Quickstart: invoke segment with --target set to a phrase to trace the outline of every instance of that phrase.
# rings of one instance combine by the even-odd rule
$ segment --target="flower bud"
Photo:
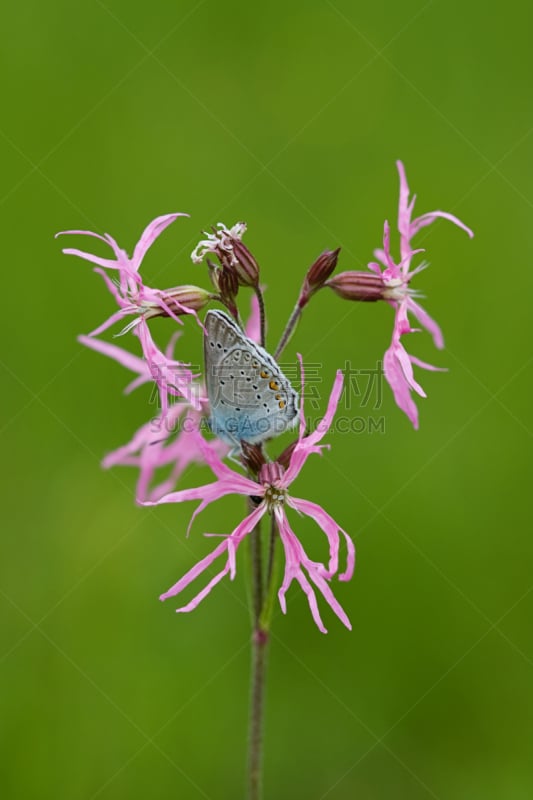
[[[193,285],[184,285],[172,288],[160,292],[161,304],[154,301],[150,303],[146,314],[146,318],[151,318],[161,316],[168,316],[168,311],[166,311],[162,304],[164,304],[171,312],[177,316],[201,310],[209,301],[215,297],[212,293],[200,287]]]
[[[251,444],[243,440],[240,442],[241,448],[241,459],[245,467],[249,469],[257,475],[265,463],[265,458],[261,446],[256,444]]]
[[[217,280],[220,293],[223,299],[227,301],[233,300],[237,296],[239,286],[237,277],[234,271],[225,268],[221,269],[217,269]]]
[[[220,271],[220,267],[216,264],[210,259],[206,257],[206,262],[208,266],[209,274],[210,279],[216,291],[220,293],[219,279]]]
[[[348,271],[339,274],[326,281],[325,285],[330,287],[337,295],[344,299],[356,301],[369,302],[373,302],[382,299],[386,299],[387,288],[381,276],[359,271]]]
[[[257,288],[259,280],[259,267],[254,257],[240,239],[234,239],[232,245],[234,258],[232,262],[232,266],[237,276],[240,285]]]
[[[340,248],[333,251],[327,250],[322,253],[315,261],[309,269],[303,283],[298,301],[298,306],[301,310],[306,306],[313,294],[323,286],[336,267]]]
[[[320,255],[309,269],[306,278],[306,282],[310,291],[315,291],[323,286],[336,267],[341,247],[333,251],[327,250]]]

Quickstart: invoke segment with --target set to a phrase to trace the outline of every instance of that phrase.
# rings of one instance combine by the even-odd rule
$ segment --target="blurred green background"
[[[1,575],[1,793],[5,798],[242,798],[248,696],[249,628],[243,558],[235,583],[224,582],[192,615],[175,616],[175,602],[159,603],[158,596],[211,547],[201,531],[227,531],[243,514],[239,500],[209,510],[186,541],[184,532],[193,506],[140,509],[134,505],[134,470],[101,471],[100,457],[127,440],[151,413],[148,388],[124,398],[127,371],[75,342],[113,311],[113,302],[87,263],[62,256],[54,232],[72,227],[109,232],[129,251],[152,217],[177,210],[191,213],[165,232],[143,265],[147,282],[165,288],[203,275],[188,258],[202,228],[220,221],[248,221],[247,242],[264,268],[273,345],[294,302],[303,272],[322,248],[342,246],[340,269],[362,268],[380,243],[384,218],[395,221],[397,198],[396,158],[403,158],[419,214],[438,207],[455,213],[476,231],[474,241],[448,223],[438,223],[420,237],[432,266],[417,280],[427,308],[444,327],[447,350],[436,354],[426,333],[409,342],[411,352],[450,369],[447,374],[422,374],[421,429],[415,433],[384,388],[385,433],[331,436],[332,452],[307,464],[296,493],[320,502],[354,535],[359,555],[355,579],[334,588],[354,624],[349,634],[326,608],[327,638],[316,631],[301,591],[291,590],[287,617],[277,614],[271,653],[266,731],[266,798],[520,800],[532,797],[533,646],[531,632],[533,546],[530,533],[532,190],[531,5],[513,0],[497,13],[479,2],[325,2],[252,4],[241,2],[30,2],[3,8],[2,44],[1,195],[4,275],[1,443],[4,463]],[[345,303],[325,293],[311,307],[288,352],[324,365],[324,387],[347,358],[360,368],[373,368],[390,340],[392,313],[388,307]],[[293,521],[312,551],[323,543],[310,521]],[[192,324],[183,343],[199,358],[199,335]],[[189,486],[210,478],[206,469],[187,475]],[[170,322],[153,328],[166,336]]]

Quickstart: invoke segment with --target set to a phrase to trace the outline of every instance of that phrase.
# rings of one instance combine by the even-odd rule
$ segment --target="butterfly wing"
[[[237,324],[222,311],[209,311],[206,317],[206,335],[204,345],[207,390],[211,408],[210,424],[213,432],[225,441],[234,445],[243,440],[253,444],[261,442],[279,435],[296,423],[298,411],[298,396],[274,359],[261,347],[245,336]]]

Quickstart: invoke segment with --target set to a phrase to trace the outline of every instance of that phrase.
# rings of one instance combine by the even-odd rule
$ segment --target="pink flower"
[[[164,354],[155,343],[148,328],[146,320],[154,316],[167,315],[182,324],[179,315],[184,313],[196,315],[196,311],[210,299],[211,295],[198,287],[184,286],[164,291],[150,288],[143,283],[139,270],[143,259],[148,249],[163,231],[178,217],[188,215],[176,213],[158,217],[147,226],[135,248],[131,259],[108,233],[103,236],[89,231],[74,230],[62,232],[56,235],[74,234],[92,236],[108,244],[114,252],[115,260],[103,258],[77,249],[67,248],[62,251],[66,254],[75,255],[98,265],[94,271],[100,275],[119,306],[119,310],[91,332],[90,336],[96,336],[118,321],[132,314],[136,317],[123,329],[122,333],[132,329],[140,341],[151,379],[157,383],[160,393],[163,416],[168,408],[168,395],[183,396],[198,409],[198,401],[192,382],[193,376],[187,365]],[[118,271],[118,281],[111,280],[104,270],[109,269]],[[109,345],[106,354],[116,357],[118,348]],[[96,349],[106,352],[102,342]],[[180,300],[189,304],[184,305]]]
[[[127,444],[108,454],[103,461],[104,469],[119,465],[137,467],[139,471],[136,495],[138,502],[157,499],[172,489],[187,467],[194,463],[205,464],[204,448],[213,449],[223,457],[229,449],[217,440],[206,443],[201,432],[202,419],[206,408],[205,392],[199,383],[193,383],[192,379],[185,384],[190,391],[190,402],[177,402],[163,409],[160,414],[141,427]],[[125,393],[129,393],[143,384],[152,382],[153,377],[146,361],[117,346],[89,336],[80,336],[78,340],[88,347],[112,358],[138,375],[125,389]],[[168,467],[170,471],[166,479],[160,484],[152,486],[154,477],[158,469]],[[171,357],[176,335],[175,333],[167,348],[167,356]]]
[[[103,460],[104,468],[119,466],[133,466],[139,469],[136,492],[137,502],[156,501],[173,489],[188,467],[194,464],[202,465],[206,463],[205,452],[211,449],[222,458],[227,453],[228,447],[218,440],[206,442],[202,434],[202,414],[184,402],[173,403],[165,417],[160,415],[147,423],[137,431],[130,442],[110,453]],[[154,484],[155,475],[164,467],[168,468],[168,473],[164,480]]]
[[[130,259],[126,253],[108,233],[102,236],[93,232],[80,230],[61,231],[56,236],[73,234],[91,236],[105,242],[113,251],[116,259],[108,259],[74,248],[63,248],[63,254],[75,255],[98,265],[94,271],[100,275],[119,306],[120,310],[110,317],[89,335],[98,335],[116,322],[130,315],[136,315],[135,319],[125,328],[124,332],[138,325],[141,319],[159,315],[162,311],[183,324],[175,312],[194,313],[192,309],[185,308],[169,296],[170,290],[166,292],[146,286],[143,282],[139,272],[142,261],[149,248],[164,230],[179,217],[189,215],[181,213],[176,213],[157,217],[146,227]],[[105,271],[109,269],[118,271],[118,281],[111,280]]]
[[[224,464],[213,450],[204,449],[204,456],[218,480],[213,483],[168,494],[147,505],[198,500],[202,501],[191,517],[191,524],[197,515],[213,501],[230,494],[238,494],[256,498],[259,504],[213,551],[190,570],[172,587],[161,596],[162,600],[179,594],[221,556],[226,556],[226,564],[188,604],[177,609],[178,612],[187,612],[195,608],[217,583],[228,574],[232,580],[236,571],[236,552],[243,539],[252,531],[263,516],[268,513],[274,515],[285,554],[285,573],[278,595],[282,611],[286,613],[286,592],[294,579],[299,583],[307,597],[313,618],[321,632],[327,632],[321,619],[313,584],[346,627],[352,629],[344,611],[332,593],[329,582],[339,570],[340,532],[347,543],[347,569],[337,577],[346,582],[352,577],[355,563],[355,550],[352,540],[327,512],[315,503],[289,495],[289,487],[298,476],[311,453],[320,453],[324,445],[319,444],[331,426],[342,390],[343,376],[339,370],[336,376],[326,413],[314,432],[306,437],[302,403],[299,435],[286,470],[278,462],[268,463],[261,468],[257,481],[247,478]],[[329,545],[329,560],[327,565],[311,560],[292,529],[286,511],[287,507],[312,518],[326,535]]]
[[[418,425],[418,410],[411,393],[426,397],[425,392],[413,377],[413,365],[432,371],[439,369],[408,354],[401,341],[401,335],[420,331],[410,325],[408,313],[412,314],[422,326],[432,335],[435,346],[440,349],[445,346],[441,328],[414,299],[415,292],[410,288],[410,279],[428,265],[424,263],[411,270],[412,256],[425,251],[412,248],[412,239],[419,230],[433,223],[439,218],[447,219],[466,231],[471,238],[474,233],[456,217],[444,211],[432,211],[412,220],[412,216],[416,195],[409,202],[409,189],[403,164],[398,160],[397,165],[400,178],[400,192],[398,218],[398,228],[400,235],[400,262],[396,263],[390,254],[390,229],[387,221],[384,226],[383,248],[374,252],[385,268],[373,261],[367,266],[381,278],[384,286],[381,296],[396,310],[391,344],[384,356],[384,375],[393,391],[396,403],[406,414],[416,429]]]
[[[148,365],[152,380],[157,384],[159,392],[162,418],[166,415],[168,407],[168,395],[185,398],[189,404],[198,410],[202,408],[198,390],[200,386],[193,379],[199,376],[193,374],[186,363],[174,359],[170,356],[173,349],[174,336],[171,340],[172,345],[164,354],[155,343],[145,320],[142,319],[134,332],[140,340],[143,353]]]

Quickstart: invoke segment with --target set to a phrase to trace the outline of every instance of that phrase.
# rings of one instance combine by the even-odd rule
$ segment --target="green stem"
[[[264,599],[259,622],[262,630],[269,632],[274,605],[277,592],[279,567],[279,548],[277,547],[278,537],[277,527],[274,516],[272,514],[271,521],[267,574],[265,585]]]
[[[263,719],[266,678],[267,653],[269,637],[268,632],[256,627],[253,632],[252,645],[251,685],[249,737],[248,786],[248,800],[261,800],[262,792]]]
[[[277,360],[292,336],[303,310],[304,305],[303,305],[298,301],[293,310],[274,354],[274,358]]]
[[[260,314],[260,345],[265,348],[266,336],[266,326],[265,307],[263,295],[261,290],[258,285],[254,290],[258,301]]]
[[[259,521],[250,535],[251,585],[252,583],[252,591],[251,595],[252,603],[252,623],[254,631],[257,627],[263,604],[263,564],[261,542],[261,524]],[[252,505],[252,500],[249,504]]]
[[[261,544],[261,530],[260,522],[250,534],[252,620],[253,629],[252,634],[251,688],[250,705],[248,755],[248,800],[260,800],[262,792],[262,751],[263,713],[266,670],[266,654],[269,634],[261,629],[260,618],[263,605],[263,562]]]
[[[238,308],[235,303],[232,303],[225,299],[220,295],[213,295],[213,299],[222,304],[229,311],[231,316],[234,318],[238,325],[242,328],[244,327],[239,312]]]
[[[254,609],[254,619],[252,643],[251,687],[249,731],[248,782],[248,800],[262,800],[262,765],[264,706],[266,683],[266,672],[270,625],[277,581],[277,529],[274,517],[272,514],[267,567],[266,594],[261,583],[261,606],[256,614],[257,607],[255,602],[258,596],[256,581],[263,577],[260,545],[252,546],[252,560],[257,559],[256,563],[252,562],[252,594]],[[258,529],[257,527],[251,536],[256,536]]]

